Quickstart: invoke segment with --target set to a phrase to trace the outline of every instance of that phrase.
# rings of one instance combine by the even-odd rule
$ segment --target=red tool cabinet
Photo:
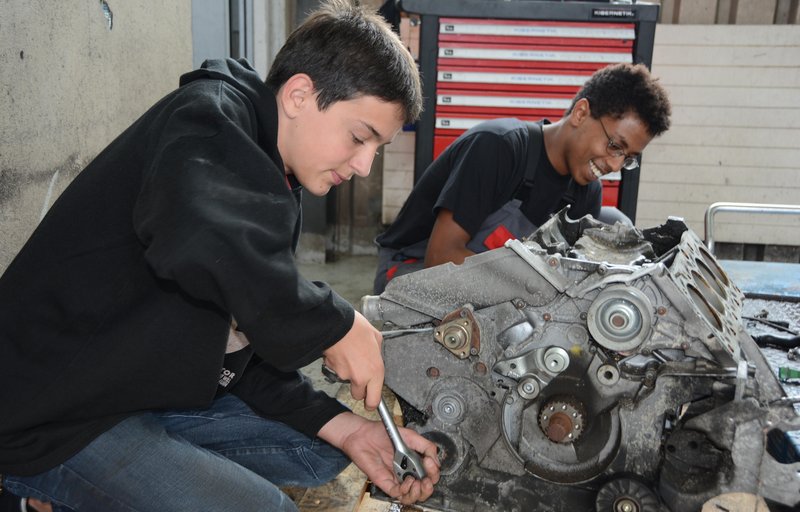
[[[636,62],[650,66],[659,5],[629,2],[513,0],[400,0],[399,5],[403,11],[420,15],[419,65],[423,77],[424,111],[417,126],[414,173],[416,181],[431,162],[460,134],[482,120],[500,117],[515,117],[526,120],[559,119],[583,83],[596,70],[615,62]],[[635,220],[639,175],[638,169],[604,179],[603,204],[617,207]]]

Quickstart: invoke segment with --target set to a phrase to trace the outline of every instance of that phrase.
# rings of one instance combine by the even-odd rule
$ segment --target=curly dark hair
[[[669,129],[670,125],[671,106],[667,93],[656,78],[652,76],[645,65],[621,63],[608,66],[595,72],[578,92],[566,113],[569,114],[577,101],[583,98],[588,100],[592,117],[597,119],[603,116],[609,116],[617,119],[629,112],[634,112],[647,127],[649,134],[654,137],[659,135]]]
[[[422,96],[420,79],[416,63],[397,35],[379,14],[351,0],[327,0],[292,33],[276,56],[265,82],[276,92],[293,74],[306,73],[314,82],[318,106],[322,111],[333,103],[368,95],[389,102],[398,102],[402,107],[406,123],[415,122],[422,109]]]

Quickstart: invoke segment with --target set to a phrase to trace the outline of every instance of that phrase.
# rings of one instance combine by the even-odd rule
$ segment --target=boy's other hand
[[[408,476],[403,482],[397,482],[394,473],[394,448],[382,422],[369,420],[347,411],[335,417],[322,427],[318,436],[340,449],[365,473],[370,480],[389,496],[407,505],[427,500],[431,495],[440,477],[440,465],[436,445],[413,430],[399,426],[398,430],[406,445],[420,454],[427,476],[420,481]]]
[[[366,410],[375,410],[380,401],[384,378],[384,365],[381,353],[382,336],[378,330],[374,328],[362,314],[356,311],[353,325],[346,335],[338,342],[323,352],[324,364],[334,371],[341,380],[350,380],[351,394],[355,400],[364,400]]]

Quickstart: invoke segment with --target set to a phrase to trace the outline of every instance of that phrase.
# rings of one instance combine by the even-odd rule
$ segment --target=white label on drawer
[[[447,95],[437,95],[437,104],[444,105],[513,108],[565,109],[571,105],[571,100],[567,99],[540,98],[534,97],[498,96]]]
[[[628,53],[594,52],[571,52],[563,51],[500,49],[476,48],[440,48],[438,56],[444,58],[503,60],[542,61],[585,62],[607,63],[632,62],[632,55]]]
[[[458,23],[440,23],[440,34],[453,34],[499,36],[544,37],[575,38],[585,38],[631,40],[635,39],[635,31],[631,28],[607,28],[585,27],[557,26],[524,25],[512,24],[480,24]]]
[[[435,128],[448,129],[467,130],[487,119],[459,118],[436,117]]]
[[[444,82],[489,83],[531,85],[550,85],[581,86],[588,80],[589,76],[577,75],[540,74],[526,73],[504,73],[482,72],[450,71],[438,71],[438,80]]]

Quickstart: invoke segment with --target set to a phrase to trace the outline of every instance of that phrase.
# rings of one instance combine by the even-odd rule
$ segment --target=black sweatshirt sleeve
[[[299,274],[294,258],[294,242],[299,223],[299,203],[289,188],[283,171],[256,142],[261,127],[247,98],[220,81],[208,80],[189,85],[203,88],[203,94],[194,93],[189,101],[171,110],[170,118],[154,143],[157,147],[134,211],[134,227],[145,248],[145,258],[157,276],[174,282],[193,299],[211,302],[234,317],[257,353],[273,367],[285,371],[294,370],[318,358],[324,350],[342,338],[352,326],[354,315],[352,307],[323,283],[311,283]]]
[[[272,367],[254,355],[241,378],[231,390],[233,394],[239,397],[258,413],[265,417],[283,422],[310,437],[315,437],[320,429],[333,417],[348,410],[344,405],[322,392],[314,390],[309,381],[299,371],[283,372]]]

